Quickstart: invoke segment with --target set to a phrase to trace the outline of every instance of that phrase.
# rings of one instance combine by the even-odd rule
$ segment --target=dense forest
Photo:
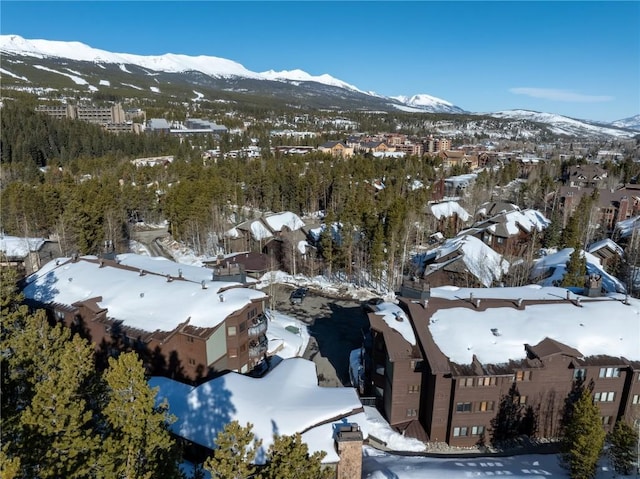
[[[168,222],[173,237],[203,254],[221,253],[223,232],[243,221],[267,212],[290,211],[302,216],[323,212],[323,223],[337,225],[340,233],[337,239],[328,227],[319,241],[314,271],[321,267],[326,274],[341,272],[350,275],[361,266],[375,278],[393,288],[402,274],[410,248],[420,245],[435,231],[436,224],[424,212],[432,193],[432,186],[444,177],[468,172],[462,167],[443,172],[436,157],[376,158],[361,154],[346,160],[315,152],[302,156],[273,155],[266,125],[255,123],[242,135],[205,136],[181,138],[165,135],[110,134],[96,125],[70,120],[57,120],[34,111],[32,103],[15,99],[4,104],[1,118],[0,159],[2,188],[0,193],[1,229],[8,235],[57,237],[62,254],[100,254],[105,243],[115,245],[116,252],[127,252],[132,224],[141,220],[150,223]],[[553,161],[523,182],[512,182],[520,175],[515,161],[480,171],[473,187],[464,194],[463,205],[472,214],[481,203],[494,199],[513,202],[525,208],[538,208],[553,219],[556,205],[547,205],[546,198],[558,185],[557,180],[570,163]],[[237,158],[203,159],[202,152],[213,147],[225,151],[248,145],[255,138],[263,153],[261,159]],[[630,179],[639,173],[638,165],[630,161],[615,165],[607,163],[611,178]],[[137,167],[130,161],[136,158],[171,154],[175,160],[165,166]],[[557,219],[548,246],[561,245]],[[368,121],[361,114],[358,121]]]

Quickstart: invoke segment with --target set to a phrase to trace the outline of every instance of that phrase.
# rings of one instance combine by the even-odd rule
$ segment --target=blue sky
[[[302,69],[314,75],[328,73],[361,89],[391,96],[424,93],[445,99],[469,111],[482,112],[519,108],[556,113],[579,118],[612,121],[640,113],[640,2],[518,2],[455,2],[341,2],[335,1],[245,2],[164,2],[160,1],[40,2],[3,0],[0,9],[0,33],[17,34],[29,39],[79,41],[104,50],[145,55],[171,53],[217,56],[234,60],[253,71]]]

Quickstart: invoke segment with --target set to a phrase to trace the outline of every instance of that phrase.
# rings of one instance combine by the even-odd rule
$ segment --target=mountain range
[[[526,137],[544,134],[606,138],[631,138],[640,132],[640,115],[607,124],[569,118],[554,114],[517,110],[488,113],[471,113],[445,100],[426,94],[388,97],[364,90],[327,74],[313,76],[303,70],[252,72],[236,61],[210,56],[192,56],[169,53],[164,55],[148,56],[110,52],[93,48],[82,43],[44,40],[28,40],[16,35],[0,35],[0,73],[3,89],[23,90],[38,93],[57,90],[62,94],[89,95],[97,92],[124,97],[134,94],[163,95],[196,100],[261,102],[272,101],[294,108],[312,108],[342,111],[396,111],[455,115],[431,126],[444,133],[449,127],[466,130],[477,128],[483,129],[494,120],[516,122],[510,129]]]

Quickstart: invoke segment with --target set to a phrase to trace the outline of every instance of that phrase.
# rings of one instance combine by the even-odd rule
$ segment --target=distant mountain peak
[[[449,102],[445,100],[426,94],[418,94],[411,96],[406,96],[402,95],[391,97],[393,99],[408,107],[410,107],[404,111],[424,111],[448,113],[465,113],[465,111]]]

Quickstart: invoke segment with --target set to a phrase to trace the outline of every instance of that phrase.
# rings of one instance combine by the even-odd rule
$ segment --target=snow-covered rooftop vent
[[[491,328],[491,331],[493,335],[497,337],[497,336],[501,336],[502,334],[498,328]]]
[[[393,313],[396,321],[402,322],[403,320],[403,318],[401,313],[397,311],[394,311]]]

